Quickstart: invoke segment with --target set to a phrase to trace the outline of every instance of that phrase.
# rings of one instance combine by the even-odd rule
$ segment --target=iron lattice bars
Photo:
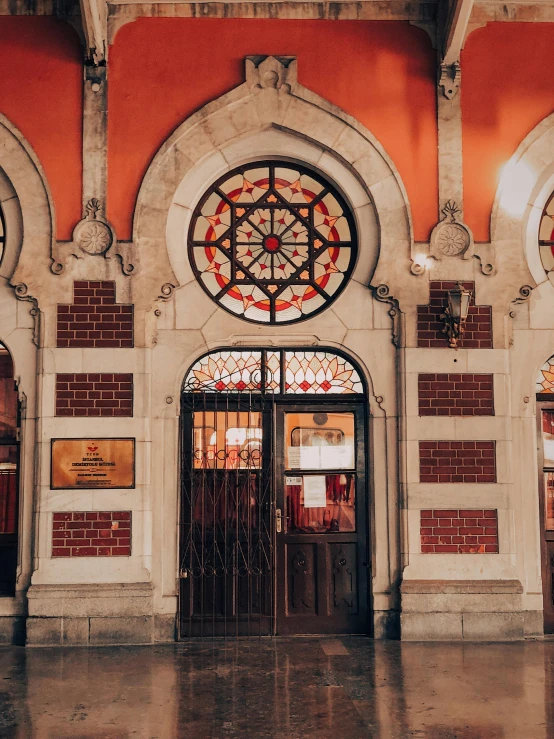
[[[273,575],[274,569],[272,457],[271,433],[272,397],[246,392],[241,394],[183,393],[181,462],[182,472],[180,554],[180,628],[181,636],[243,636],[273,634],[274,612]]]

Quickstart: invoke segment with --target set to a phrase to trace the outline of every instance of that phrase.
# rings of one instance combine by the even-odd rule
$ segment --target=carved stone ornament
[[[392,320],[392,341],[395,347],[401,346],[402,340],[401,334],[402,322],[402,316],[398,300],[391,295],[388,285],[385,284],[381,284],[376,287],[372,286],[373,294],[377,301],[391,305],[388,313]]]
[[[133,253],[132,244],[117,241],[114,229],[103,215],[100,201],[92,197],[86,204],[84,218],[78,222],[73,231],[73,238],[71,242],[58,241],[53,246],[51,271],[55,274],[61,274],[69,257],[83,258],[85,254],[91,256],[102,256],[106,259],[116,256],[120,260],[123,273],[128,276],[134,271],[135,267],[131,260]]]
[[[289,94],[297,82],[297,63],[295,57],[254,56],[246,57],[245,66],[246,81],[248,85],[253,92],[258,92],[264,89],[273,89],[285,94]]]
[[[102,255],[110,248],[114,240],[114,235],[112,230],[108,223],[101,215],[101,207],[99,201],[94,198],[87,202],[85,217],[76,226],[73,233],[73,238],[74,242],[81,250],[90,255]]]
[[[460,211],[454,201],[448,201],[442,210],[443,217],[434,228],[431,234],[429,255],[440,261],[443,257],[458,257],[465,260],[474,257],[474,244],[472,232],[465,224],[458,220]]]
[[[41,327],[41,313],[39,309],[37,299],[29,294],[27,285],[23,283],[19,283],[14,286],[15,295],[18,300],[27,302],[31,304],[29,311],[30,314],[33,319],[33,338],[32,338],[34,345],[38,347],[40,346]]]
[[[461,70],[459,61],[452,64],[447,64],[443,62],[440,66],[438,85],[442,90],[444,96],[450,100],[455,97],[460,87],[461,81]]]

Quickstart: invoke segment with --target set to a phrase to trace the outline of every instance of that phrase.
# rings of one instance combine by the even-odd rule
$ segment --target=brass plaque
[[[135,440],[130,438],[104,439],[53,439],[51,450],[51,489],[135,488]]]

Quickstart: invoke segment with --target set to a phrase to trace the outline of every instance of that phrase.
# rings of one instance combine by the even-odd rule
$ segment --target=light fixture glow
[[[536,175],[534,171],[526,162],[509,160],[501,169],[499,173],[499,178],[500,206],[509,216],[522,216],[530,200],[533,188],[536,182]]]

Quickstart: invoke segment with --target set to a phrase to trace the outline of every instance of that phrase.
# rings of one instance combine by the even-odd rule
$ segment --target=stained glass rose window
[[[268,324],[286,324],[305,319],[325,308],[345,287],[355,262],[357,246],[354,220],[349,208],[337,189],[319,174],[291,163],[268,161],[253,163],[234,170],[217,181],[203,196],[194,213],[189,232],[189,257],[196,276],[205,291],[226,310],[249,321]]]

